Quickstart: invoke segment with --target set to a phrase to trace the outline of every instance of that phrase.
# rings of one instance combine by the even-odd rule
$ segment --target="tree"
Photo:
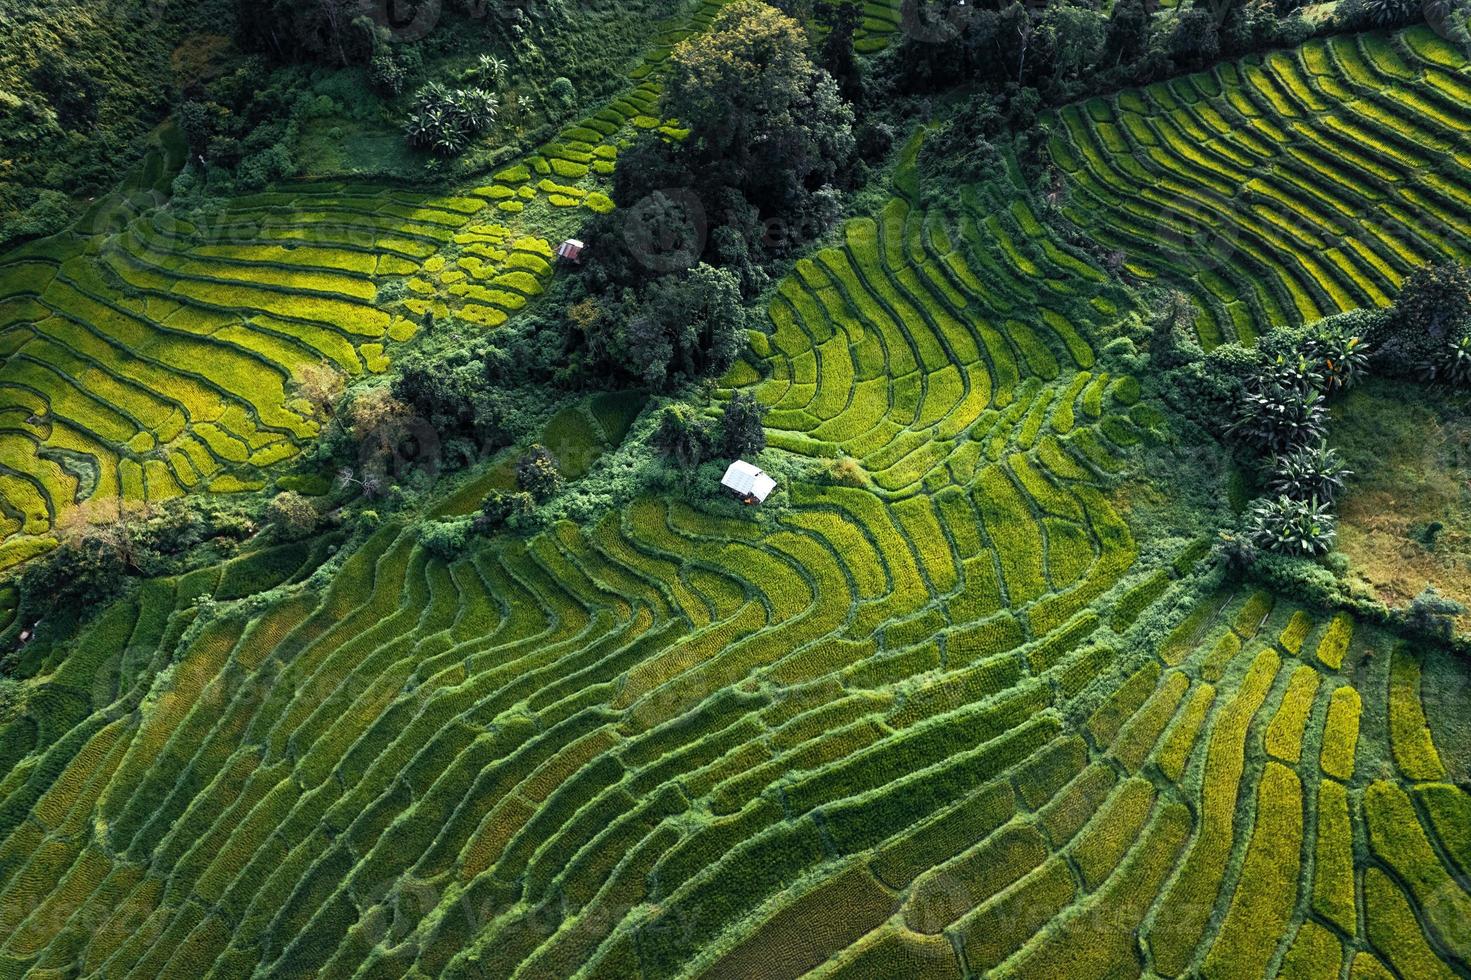
[[[320,418],[329,419],[333,416],[336,404],[344,393],[344,381],[342,373],[324,361],[317,364],[308,364],[298,370],[297,388],[302,397],[310,404],[314,413]]]
[[[523,491],[505,493],[493,489],[482,500],[480,513],[475,518],[474,527],[479,533],[489,534],[506,526],[513,526],[530,515],[534,511],[535,501],[529,492]]]
[[[386,438],[385,434],[395,429],[410,417],[412,411],[386,387],[374,387],[361,392],[353,398],[347,409],[348,429],[354,440],[362,445],[372,440]]]
[[[1178,14],[1166,40],[1166,49],[1172,60],[1181,68],[1199,68],[1216,60],[1220,53],[1220,42],[1216,17],[1209,8],[1199,6],[1192,6]]]
[[[854,36],[861,19],[859,4],[840,0],[820,0],[816,8],[817,18],[828,30],[819,55],[820,66],[833,77],[843,97],[852,103],[858,101],[862,91],[862,79],[854,47]]]
[[[844,175],[854,158],[853,111],[842,98],[831,75],[815,66],[808,56],[806,32],[796,20],[757,0],[736,0],[720,10],[708,34],[684,40],[672,51],[664,95],[664,112],[691,127],[692,136],[683,149],[713,180],[737,188],[764,213],[799,207],[805,193]]]
[[[267,516],[282,538],[289,540],[297,540],[312,534],[316,529],[319,518],[318,512],[311,502],[297,492],[288,490],[277,494],[271,501],[267,509]]]
[[[1148,42],[1148,33],[1151,15],[1145,0],[1117,0],[1109,16],[1104,47],[1104,60],[1118,66],[1134,63],[1143,54]]]
[[[765,410],[750,393],[737,391],[725,405],[720,422],[720,439],[723,456],[733,459],[753,456],[765,448],[765,436],[762,420]]]
[[[1373,338],[1380,359],[1391,373],[1429,380],[1448,375],[1456,361],[1454,345],[1464,334],[1471,332],[1471,269],[1454,261],[1417,268],[1406,277],[1395,303],[1381,324],[1380,333]]]
[[[284,61],[311,60],[340,66],[365,63],[371,54],[374,26],[371,20],[361,16],[365,6],[358,0],[239,0],[236,21],[242,46],[267,52]]]
[[[539,444],[533,444],[518,460],[516,468],[516,482],[518,489],[527,492],[539,503],[547,501],[561,489],[563,480],[553,456],[545,447]]]
[[[1450,355],[1448,363],[1443,373],[1446,380],[1458,385],[1465,386],[1471,385],[1471,334],[1462,334],[1450,344]]]
[[[651,443],[656,450],[685,470],[692,470],[704,461],[713,441],[710,421],[700,416],[691,406],[681,403],[667,405],[660,414],[659,422],[651,437]]]
[[[1052,98],[1070,98],[1077,90],[1068,86],[1093,69],[1102,57],[1107,38],[1108,20],[1101,12],[1084,7],[1058,4],[1046,6],[1037,22],[1035,47],[1039,49],[1039,56],[1034,59],[1033,74],[1042,77]]]
[[[622,304],[619,316],[602,323],[604,332],[591,340],[613,366],[629,373],[636,369],[642,382],[659,391],[702,378],[719,376],[729,369],[746,344],[747,315],[735,275],[702,263],[683,275],[667,275],[653,281],[636,297]]]

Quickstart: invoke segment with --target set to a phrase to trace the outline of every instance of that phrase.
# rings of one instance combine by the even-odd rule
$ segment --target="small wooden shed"
[[[556,252],[558,257],[573,263],[580,263],[582,254],[587,246],[580,240],[570,238],[565,240],[557,247]]]

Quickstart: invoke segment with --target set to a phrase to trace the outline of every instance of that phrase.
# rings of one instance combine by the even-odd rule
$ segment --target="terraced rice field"
[[[1471,252],[1471,186],[1464,149],[1471,122],[1471,82],[1463,55],[1423,26],[1402,33],[1341,36],[1216,67],[1205,72],[1069,107],[1052,119],[1051,161],[1068,176],[1064,214],[1099,244],[1122,255],[1124,269],[1141,280],[1158,281],[1188,291],[1199,304],[1198,334],[1207,347],[1235,339],[1250,342],[1262,324],[1308,322],[1345,309],[1389,304],[1408,270],[1432,261],[1466,259]]]
[[[426,317],[455,316],[472,325],[495,328],[542,291],[551,271],[554,241],[613,204],[599,186],[613,170],[618,143],[642,127],[677,132],[656,117],[662,65],[676,40],[707,25],[719,3],[713,1],[662,32],[634,76],[634,88],[484,186],[442,196],[365,183],[308,183],[234,199],[218,212],[180,214],[164,196],[182,160],[178,137],[164,134],[156,151],[119,193],[103,201],[71,232],[0,255],[0,570],[52,547],[55,529],[84,503],[104,512],[197,491],[232,492],[262,488],[272,466],[295,457],[319,429],[310,406],[295,393],[303,368],[326,363],[348,376],[385,370],[393,347],[412,337]]]
[[[1095,347],[1126,294],[1041,222],[1021,187],[966,191],[959,214],[924,212],[901,174],[899,195],[782,281],[751,360],[725,378],[723,394],[748,386],[768,406],[769,443],[799,457],[851,456],[867,485],[790,480],[757,523],[648,497],[585,527],[565,522],[529,539],[495,538],[448,565],[391,522],[342,560],[327,558],[333,540],[263,552],[148,587],[103,613],[73,645],[25,651],[26,700],[0,734],[0,972],[151,977],[663,976],[1022,977],[1460,977],[1471,971],[1471,804],[1427,719],[1421,652],[1343,616],[1318,616],[1205,569],[1208,539],[1136,540],[1120,478],[1137,479],[1139,456],[1173,437],[1134,379],[1103,371]],[[325,192],[375,233],[345,254],[413,265],[425,303],[471,303],[476,261],[521,269],[539,251],[489,227],[488,208],[339,187]],[[234,267],[277,255],[172,249],[157,217],[134,218],[99,261],[138,286],[125,305],[163,334],[170,302],[198,311]],[[333,270],[332,302],[374,309],[345,283],[375,284],[376,270]],[[456,264],[430,265],[454,236],[467,236]],[[441,515],[474,508],[464,493],[439,504]],[[340,356],[364,358],[365,341],[344,336]],[[252,199],[238,213],[270,212],[271,200]],[[262,306],[253,320],[296,322]]]
[[[323,554],[260,555],[152,586],[103,615],[70,650],[29,654],[30,704],[0,738],[13,767],[0,784],[0,963],[6,971],[134,976],[855,976],[1340,976],[1461,976],[1471,964],[1467,794],[1451,783],[1422,706],[1418,654],[1342,617],[1324,619],[1229,583],[1171,615],[1180,624],[1157,642],[1136,629],[1146,611],[1179,604],[1208,542],[1137,543],[1113,486],[1144,443],[1170,437],[1132,379],[1097,369],[1092,337],[1119,310],[1107,278],[1043,229],[1022,193],[972,192],[961,215],[926,214],[902,194],[782,282],[757,359],[727,378],[770,404],[770,442],[796,454],[853,456],[871,487],[792,482],[767,526],[646,498],[585,528],[564,523],[528,540],[497,539],[446,565],[391,523],[314,584],[301,584]]]

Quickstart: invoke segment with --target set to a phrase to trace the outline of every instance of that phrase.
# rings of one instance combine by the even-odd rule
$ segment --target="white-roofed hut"
[[[776,481],[759,468],[752,464],[743,460],[736,460],[729,465],[721,481],[722,486],[728,489],[748,505],[756,505],[762,503],[776,487]]]

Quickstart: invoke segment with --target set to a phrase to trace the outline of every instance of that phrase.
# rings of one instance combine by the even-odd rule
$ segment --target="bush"
[[[1250,445],[1266,452],[1281,453],[1322,441],[1326,435],[1328,413],[1319,387],[1321,380],[1311,363],[1300,357],[1296,361],[1280,358],[1246,382],[1234,431]]]
[[[695,469],[704,461],[715,439],[710,420],[701,417],[695,409],[685,403],[667,405],[661,412],[658,424],[650,438],[651,444],[659,453],[686,471]]]
[[[485,131],[495,121],[498,111],[498,101],[495,95],[479,87],[452,90],[438,82],[431,82],[416,93],[405,124],[405,134],[410,145],[444,156],[453,156],[463,151],[474,137]]]
[[[1336,539],[1336,519],[1325,504],[1316,499],[1296,500],[1286,496],[1256,500],[1247,511],[1246,534],[1255,545],[1269,551],[1292,556],[1320,556],[1330,552]]]
[[[1378,325],[1378,332],[1370,337],[1375,343],[1378,358],[1389,373],[1426,380],[1456,377],[1460,372],[1460,342],[1471,330],[1471,269],[1453,261],[1416,269],[1405,280],[1394,305]]]
[[[533,444],[518,461],[516,468],[516,484],[518,489],[529,493],[538,503],[547,501],[560,490],[563,484],[563,479],[558,469],[556,460],[546,448],[539,444]]]
[[[270,522],[276,527],[278,535],[287,540],[296,540],[308,536],[316,530],[319,517],[317,510],[307,498],[292,490],[279,492],[268,505],[267,516]]]
[[[1411,602],[1405,615],[1407,627],[1420,635],[1448,642],[1453,635],[1455,618],[1466,612],[1465,606],[1453,599],[1440,595],[1433,586],[1427,585]]]
[[[460,556],[469,542],[473,529],[473,519],[469,517],[462,517],[448,520],[426,521],[418,527],[418,537],[421,544],[432,554],[445,561],[451,561]]]
[[[557,115],[564,115],[571,112],[576,106],[576,93],[572,83],[567,77],[557,77],[550,84],[548,90],[548,100]]]
[[[853,457],[844,455],[833,460],[826,466],[826,476],[832,483],[843,486],[856,487],[862,487],[867,486],[868,482],[867,474],[859,463]]]
[[[1336,450],[1329,448],[1323,443],[1288,451],[1284,454],[1272,457],[1269,471],[1264,484],[1269,493],[1300,501],[1316,499],[1330,504],[1343,489],[1346,479],[1352,475]]]
[[[509,493],[493,490],[482,499],[480,512],[475,519],[475,530],[483,534],[489,534],[503,527],[516,527],[533,513],[535,506],[535,502],[530,493],[523,491]]]

